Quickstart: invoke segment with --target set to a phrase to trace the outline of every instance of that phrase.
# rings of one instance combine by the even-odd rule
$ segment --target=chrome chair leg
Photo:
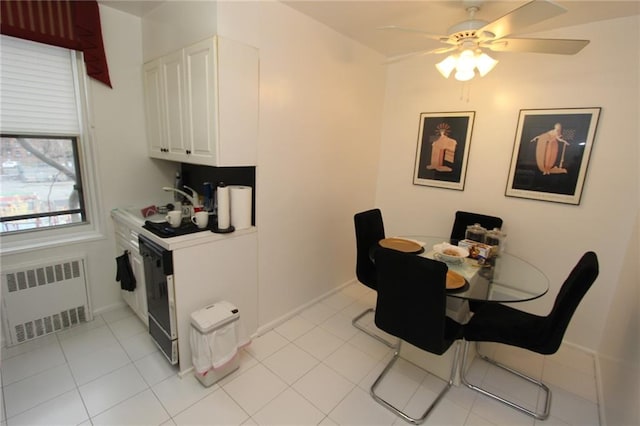
[[[359,330],[372,337],[379,341],[385,345],[391,348],[396,348],[397,344],[390,342],[369,330],[358,323],[361,318],[370,313],[375,313],[375,310],[372,308],[368,308],[352,320],[352,325]]]
[[[421,417],[417,418],[413,418],[390,403],[375,393],[376,389],[383,379],[391,369],[399,357],[401,341],[399,341],[393,356],[370,388],[370,394],[374,400],[404,420],[415,425],[419,425],[423,423],[431,412],[448,391],[453,384],[455,377],[458,364],[458,359],[460,347],[460,342],[456,342],[456,350],[454,356],[450,377],[446,385],[425,411]]]
[[[477,352],[480,358],[488,362],[493,365],[513,374],[539,387],[546,394],[544,411],[540,413],[530,410],[512,401],[506,399],[481,387],[468,382],[466,378],[466,364],[468,352],[469,342],[465,340],[460,377],[462,383],[469,388],[522,412],[539,420],[544,420],[548,418],[550,413],[551,397],[551,390],[542,382],[513,369]]]

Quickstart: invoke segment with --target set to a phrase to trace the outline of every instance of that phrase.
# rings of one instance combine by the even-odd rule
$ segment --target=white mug
[[[209,215],[208,212],[204,211],[199,211],[194,214],[191,218],[192,223],[194,223],[197,227],[201,229],[206,227],[208,223],[208,219]]]
[[[165,220],[169,223],[171,227],[176,228],[180,226],[181,225],[182,217],[182,211],[180,210],[174,210],[169,212],[165,218]]]

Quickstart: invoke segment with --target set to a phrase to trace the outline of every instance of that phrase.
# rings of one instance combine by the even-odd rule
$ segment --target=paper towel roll
[[[225,229],[229,228],[230,224],[230,192],[228,186],[218,186],[216,191],[217,199],[217,219],[218,223],[217,225],[218,229]]]
[[[233,225],[236,230],[248,228],[252,226],[251,217],[252,219],[252,187],[239,185],[230,185],[231,221],[231,225]]]

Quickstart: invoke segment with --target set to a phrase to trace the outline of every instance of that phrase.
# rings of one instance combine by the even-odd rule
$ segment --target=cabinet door
[[[217,104],[216,93],[217,87],[216,68],[215,39],[211,38],[190,46],[184,49],[186,83],[185,87],[186,109],[186,132],[187,146],[190,147],[188,154],[187,162],[216,165],[217,117]]]
[[[130,260],[133,272],[136,278],[136,302],[137,308],[136,313],[144,323],[148,326],[147,300],[144,269],[143,258],[138,252],[130,252]]]
[[[163,86],[161,67],[161,60],[159,59],[145,64],[143,70],[143,75],[145,95],[146,126],[147,132],[149,155],[156,158],[166,158],[167,144],[163,122],[164,113]]]
[[[176,156],[172,159],[181,160],[180,156],[186,155],[187,151],[185,138],[184,81],[184,69],[183,52],[181,50],[162,57],[162,74],[164,85],[164,92],[165,118],[164,122],[169,153]]]

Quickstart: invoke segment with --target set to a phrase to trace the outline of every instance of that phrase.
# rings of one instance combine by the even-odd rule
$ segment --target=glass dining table
[[[476,301],[507,303],[524,302],[538,298],[546,294],[549,288],[549,281],[545,274],[537,267],[519,257],[507,252],[503,252],[494,258],[480,265],[477,260],[469,258],[454,262],[445,262],[450,270],[463,276],[465,280],[465,285],[457,289],[448,290],[448,297]],[[448,238],[417,235],[398,237],[415,241],[424,246],[424,251],[417,255],[424,257],[437,260],[432,246],[444,242],[448,242]]]

